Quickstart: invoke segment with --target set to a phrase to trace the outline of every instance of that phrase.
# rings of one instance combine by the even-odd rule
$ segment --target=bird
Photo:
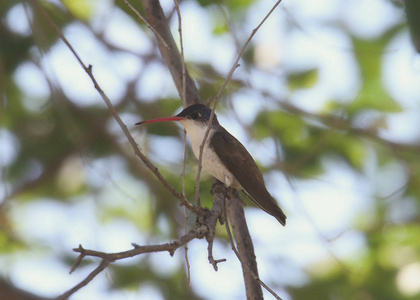
[[[246,196],[256,205],[267,213],[275,217],[284,227],[286,224],[286,216],[275,200],[268,191],[265,185],[262,173],[251,155],[241,143],[223,127],[219,124],[216,114],[214,114],[210,130],[203,148],[202,161],[202,167],[211,175],[228,187],[243,191]],[[175,116],[161,118],[143,121],[137,123],[134,125],[141,125],[158,122],[169,121],[177,121],[184,127],[190,140],[193,152],[197,159],[199,159],[200,151],[200,147],[204,139],[210,120],[212,109],[204,104],[194,104],[187,107]]]

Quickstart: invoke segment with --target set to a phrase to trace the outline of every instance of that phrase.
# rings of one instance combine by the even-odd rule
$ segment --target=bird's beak
[[[134,125],[140,125],[152,123],[158,122],[169,121],[179,121],[184,119],[183,117],[173,116],[172,117],[168,117],[160,118],[149,120],[139,122]]]

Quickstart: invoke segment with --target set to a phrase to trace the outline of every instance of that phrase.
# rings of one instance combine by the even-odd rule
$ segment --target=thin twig
[[[171,185],[170,185],[159,171],[141,151],[136,142],[130,133],[127,127],[119,116],[107,95],[106,95],[97,82],[92,72],[92,65],[86,66],[77,53],[65,37],[60,29],[49,16],[37,0],[31,0],[60,37],[76,58],[79,63],[88,75],[93,83],[95,88],[99,93],[106,104],[111,114],[122,130],[133,149],[136,156],[138,156],[143,162],[153,173],[163,185],[166,188],[177,198],[180,200],[181,204],[185,206],[198,215],[202,214],[202,210],[189,201]]]
[[[63,300],[67,299],[73,294],[85,286],[91,281],[101,272],[111,263],[110,261],[103,259],[98,267],[91,272],[85,279],[75,286],[61,295],[56,298],[58,300]]]
[[[138,11],[136,8],[134,8],[128,0],[124,0],[124,2],[136,15],[141,21],[145,23],[148,28],[158,37],[166,48],[169,49],[169,47],[165,41],[161,36],[150,24]]]
[[[247,40],[242,47],[225,80],[214,100],[214,105],[213,103],[212,111],[210,116],[209,123],[202,142],[200,146],[199,158],[197,174],[197,181],[199,181],[202,165],[202,158],[203,154],[204,146],[209,134],[210,130],[212,126],[212,122],[214,118],[215,110],[218,102],[227,84],[230,80],[235,70],[240,66],[239,61],[244,54],[245,50],[256,33],[263,24],[282,1],[283,0],[278,0],[256,28],[254,28],[251,34]]]
[[[183,106],[186,107],[188,102],[187,103],[186,94],[186,70],[184,52],[183,42],[182,25],[182,20],[178,0],[174,0],[176,10],[178,18],[178,29],[180,41],[180,53],[181,57],[182,73],[182,90],[181,97],[183,102]]]
[[[182,91],[181,96],[183,103],[184,108],[187,106],[186,95],[186,68],[185,63],[183,43],[182,26],[182,21],[181,14],[178,1],[174,0],[176,10],[178,18],[178,29],[180,41],[180,48],[182,71]],[[184,140],[183,155],[182,178],[182,190],[184,198],[186,196],[185,187],[185,167],[187,152],[187,136],[184,128]],[[185,244],[184,248],[185,250],[185,258],[187,269],[187,276],[188,284],[191,285],[191,272],[188,255],[188,244]],[[189,232],[188,231],[188,213],[186,208],[184,206],[185,226],[185,233]]]
[[[184,138],[183,155],[183,159],[182,174],[181,179],[182,177],[182,192],[184,197],[186,196],[185,181],[185,175],[187,151],[187,134],[184,128]],[[191,284],[191,273],[188,255],[188,243],[186,243],[184,247],[185,251],[185,258],[187,269],[187,279],[190,286]],[[184,227],[185,235],[188,231],[188,220],[189,220],[187,208],[185,206],[184,208],[184,212],[185,222]]]
[[[181,57],[182,77],[182,91],[181,96],[183,103],[184,107],[186,107],[188,102],[187,103],[186,96],[186,70],[184,52],[183,44],[182,25],[182,21],[181,14],[178,1],[174,0],[175,6],[177,12],[178,20],[178,29],[180,40],[180,53]],[[195,188],[196,192],[196,203],[198,207],[201,207],[201,202],[199,192],[199,176],[196,182]]]

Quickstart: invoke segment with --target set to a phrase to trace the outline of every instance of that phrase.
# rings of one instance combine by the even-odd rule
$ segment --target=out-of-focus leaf
[[[149,120],[159,118],[167,117],[176,115],[176,111],[181,108],[182,108],[182,104],[181,100],[162,98],[153,103],[142,105],[140,113],[144,120]],[[179,135],[180,130],[179,125],[174,122],[161,122],[157,123],[149,124],[138,126],[138,130],[142,129],[147,131],[151,134],[166,136],[174,136]]]
[[[28,51],[33,42],[33,37],[24,37],[17,35],[12,32],[1,21],[0,26],[0,60],[1,66],[3,70],[0,71],[4,72],[9,73],[13,72],[22,60],[26,58]],[[0,91],[6,87],[1,86],[5,83],[0,82]]]
[[[62,0],[61,2],[65,5],[70,12],[77,18],[84,21],[88,21],[91,18],[94,11],[94,3],[91,2],[94,0]]]
[[[299,172],[308,175],[317,175],[321,170],[320,162],[317,156],[307,156],[316,142],[318,134],[317,131],[307,127],[304,121],[298,116],[282,111],[262,111],[257,117],[253,127],[254,132],[256,137],[261,139],[269,137],[273,137],[279,140],[283,148],[285,166],[289,165],[293,169],[287,171],[294,172],[298,170],[293,170],[295,165],[299,165]],[[304,161],[301,160],[305,157]]]
[[[230,8],[232,9],[239,8],[243,8],[247,7],[256,1],[254,0],[232,0],[228,2]]]
[[[381,112],[386,112],[390,113],[394,112],[401,112],[402,110],[401,106],[385,91],[383,86],[379,79],[377,80],[370,80],[363,85],[356,100],[350,105],[349,110],[351,112],[356,112],[361,110],[365,110],[372,109]]]
[[[222,24],[218,24],[218,26],[217,26],[213,29],[213,33],[217,35],[225,34],[225,33],[229,32],[229,28],[226,23],[220,23]]]
[[[24,247],[24,245],[15,235],[13,231],[13,224],[10,222],[9,217],[6,210],[1,208],[0,213],[0,254],[8,253],[12,253],[15,251]]]
[[[38,37],[37,40],[37,46],[43,50],[48,51],[53,44],[59,39],[57,33],[51,26],[48,21],[36,7],[33,7],[34,18],[33,19],[31,29],[32,27],[34,31],[34,35]],[[67,24],[72,21],[72,17],[61,8],[51,2],[44,1],[40,2],[43,7],[55,24],[61,28]]]
[[[197,1],[200,5],[204,7],[207,6],[215,4],[221,4],[224,2],[221,0],[197,0]]]
[[[251,64],[255,63],[255,49],[256,49],[255,45],[251,44],[246,48],[244,53],[242,57],[242,58],[246,63]]]
[[[219,0],[197,0],[198,3],[203,6],[207,6],[217,4],[221,4],[226,5],[231,9],[233,10],[241,8],[247,7],[256,1],[254,0],[233,0],[229,1]]]
[[[416,50],[420,53],[420,1],[416,0],[405,0],[405,9],[407,20],[408,25],[410,29],[411,39],[412,37],[413,44]]]
[[[262,111],[257,117],[254,125],[254,130],[257,137],[262,139],[272,135],[272,133],[277,134],[282,138],[282,142],[285,142],[289,144],[299,144],[298,140],[301,135],[304,128],[304,124],[303,120],[296,116],[283,111]]]
[[[293,74],[288,74],[287,78],[289,89],[292,91],[299,89],[309,88],[315,85],[318,80],[318,70],[317,68],[313,68],[304,71],[292,73]]]
[[[272,111],[270,112],[263,112],[259,114],[254,125],[254,131],[257,137],[261,139],[272,136],[279,140],[283,149],[285,163],[297,164],[300,170],[313,175],[320,171],[320,162],[322,157],[333,155],[338,155],[348,163],[356,170],[361,170],[366,156],[366,151],[365,146],[361,140],[356,137],[349,134],[344,134],[333,129],[325,129],[307,124],[300,116],[294,115],[281,111]]]
[[[371,109],[382,112],[400,112],[402,107],[389,95],[382,83],[382,61],[386,47],[391,39],[399,32],[400,28],[399,26],[395,26],[376,39],[367,40],[363,40],[354,36],[352,38],[356,58],[359,65],[361,75],[363,80],[363,84],[358,96],[348,109],[349,114],[356,113],[361,110],[366,110]]]
[[[202,299],[193,293],[192,289],[188,288],[188,283],[186,279],[186,275],[182,267],[179,268],[173,271],[169,274],[162,275],[162,272],[155,272],[153,267],[150,267],[143,259],[141,264],[137,263],[129,266],[112,265],[111,269],[113,274],[113,278],[112,282],[113,288],[139,289],[144,285],[150,286],[151,285],[155,286],[163,295],[164,299],[186,299],[197,300]]]
[[[366,156],[366,148],[362,141],[356,137],[349,134],[345,134],[336,132],[332,132],[326,143],[326,145],[323,151],[328,153],[330,151],[334,153],[338,154],[344,158],[351,166],[357,170],[361,170],[363,166]]]

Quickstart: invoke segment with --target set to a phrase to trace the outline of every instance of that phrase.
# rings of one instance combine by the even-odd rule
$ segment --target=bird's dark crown
[[[185,109],[177,115],[177,117],[181,117],[205,123],[208,123],[209,120],[211,115],[211,108],[205,105],[201,104],[193,104]],[[217,125],[218,123],[217,117],[215,113],[213,120],[213,125]]]

